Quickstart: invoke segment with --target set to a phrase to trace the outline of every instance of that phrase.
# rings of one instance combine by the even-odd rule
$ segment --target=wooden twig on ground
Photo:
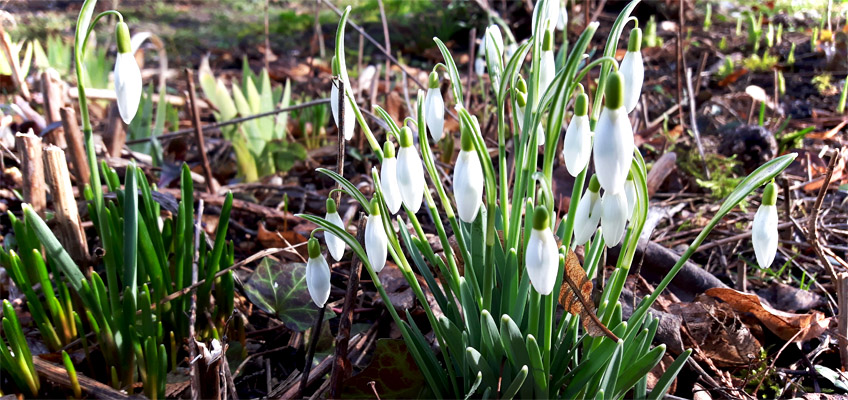
[[[100,382],[90,378],[84,375],[78,374],[77,377],[79,385],[83,392],[89,394],[91,398],[111,400],[122,400],[131,398],[127,394],[112,388]],[[73,388],[67,371],[63,366],[55,365],[36,356],[33,359],[33,364],[38,374],[45,379],[55,384],[64,388]]]
[[[206,152],[202,127],[200,123],[200,116],[196,101],[196,93],[192,70],[186,67],[185,72],[188,85],[189,97],[189,107],[191,114],[195,137],[199,151],[206,180],[208,193],[217,193],[218,188],[218,184],[213,175]]]
[[[64,151],[57,146],[49,145],[44,150],[44,162],[48,183],[50,184],[55,213],[55,220],[58,226],[59,233],[58,238],[75,262],[79,265],[85,265],[88,261],[88,249],[86,236],[81,224],[77,204],[74,198],[73,191]]]
[[[30,130],[27,134],[19,133],[16,136],[16,143],[21,161],[21,169],[23,184],[23,197],[25,202],[30,204],[35,211],[42,215],[46,204],[46,195],[44,177],[42,151],[42,140]]]
[[[843,370],[846,369],[846,364],[848,361],[848,344],[845,339],[848,334],[848,273],[844,272],[841,272],[836,275],[835,281],[838,291],[838,321],[837,328],[839,348],[839,352],[842,362]]]
[[[14,83],[20,94],[25,100],[30,101],[31,99],[31,95],[28,87],[25,81],[25,77],[20,70],[20,60],[17,60],[12,53],[11,48],[11,41],[9,36],[3,28],[2,24],[0,24],[0,46],[6,58],[8,64],[11,70]]]
[[[58,77],[58,73],[54,70],[50,69],[43,72],[41,76],[43,101],[48,124],[51,124],[62,120],[60,110],[64,106],[62,93],[61,89],[62,83]],[[64,131],[61,127],[50,131],[47,141],[63,149],[67,148],[67,144]]]
[[[120,113],[116,103],[112,103],[108,108],[107,119],[107,125],[106,130],[103,135],[104,144],[109,155],[114,158],[120,158],[123,148],[127,141],[127,136],[126,129],[120,115]]]
[[[692,73],[691,68],[686,68],[686,80],[688,100],[690,111],[690,128],[695,139],[697,148],[702,161],[706,178],[710,180],[710,172],[706,160],[702,142],[700,136],[700,132],[697,125],[696,99],[694,93],[692,83]]]
[[[77,121],[75,110],[71,107],[64,107],[60,109],[60,113],[67,141],[71,162],[80,192],[84,186],[90,182],[90,171],[84,147],[84,138]]]

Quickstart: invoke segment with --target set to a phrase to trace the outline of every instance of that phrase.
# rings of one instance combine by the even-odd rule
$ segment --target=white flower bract
[[[562,153],[568,173],[576,177],[579,173],[585,169],[590,159],[592,148],[592,136],[588,114],[581,116],[574,116],[571,121],[566,130]]]
[[[761,205],[758,209],[754,217],[752,229],[752,241],[757,261],[759,267],[764,269],[769,268],[774,260],[778,244],[778,213],[775,205]]]
[[[631,166],[631,162],[634,149],[634,142],[632,128],[626,112],[624,108],[612,109],[604,107],[596,126],[593,149],[594,159],[594,164],[599,182],[605,191],[616,192],[623,190],[626,177]]]
[[[424,192],[426,185],[424,178],[424,173],[421,159],[414,146],[401,147],[397,154],[398,163],[396,173],[397,181],[403,204],[414,213],[418,211],[422,202]]]
[[[475,219],[482,203],[482,196],[484,184],[484,177],[482,167],[477,154],[473,151],[460,151],[455,166],[453,183],[454,195],[460,220],[471,224]]]
[[[632,112],[638,103],[641,93],[642,86],[644,78],[644,67],[641,52],[637,51],[635,52],[627,51],[624,56],[619,69],[624,77],[624,107],[628,113]]]
[[[390,158],[384,158],[382,164],[380,174],[380,181],[383,192],[383,197],[388,208],[391,213],[394,214],[398,212],[402,204],[402,199],[397,179],[397,158],[392,157]]]
[[[308,259],[306,267],[306,281],[309,294],[313,301],[319,308],[324,307],[330,293],[330,269],[325,257],[322,255],[317,257]]]
[[[576,245],[582,245],[586,243],[596,231],[601,217],[602,209],[599,193],[594,192],[587,190],[581,198],[579,203],[575,212],[574,227],[574,240]]]
[[[366,223],[365,236],[365,248],[368,259],[375,273],[379,273],[384,268],[387,258],[387,250],[388,240],[381,217],[379,214],[369,216]]]
[[[340,261],[343,256],[345,248],[345,242],[340,238],[328,231],[325,231],[325,241],[329,252],[335,261]],[[338,212],[326,213],[325,220],[339,227],[340,229],[345,230],[344,224]]]
[[[546,228],[542,230],[532,229],[528,241],[525,254],[525,266],[532,285],[539,294],[547,295],[552,292],[557,276],[559,261],[559,255],[556,240],[550,228]]]
[[[434,141],[437,142],[443,137],[445,107],[441,92],[439,88],[431,88],[427,90],[424,107],[426,124]]]
[[[131,53],[128,52],[124,53],[118,53],[114,68],[114,79],[117,104],[120,115],[123,121],[128,124],[132,121],[137,112],[140,101],[142,90],[142,79],[139,67],[135,59]]]
[[[613,247],[619,244],[624,234],[627,218],[628,201],[623,190],[618,192],[605,192],[602,201],[603,209],[601,219],[602,233],[607,247]]]

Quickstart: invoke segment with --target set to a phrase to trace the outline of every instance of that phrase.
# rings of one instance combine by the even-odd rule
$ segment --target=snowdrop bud
[[[642,36],[641,29],[635,27],[631,32],[627,51],[624,56],[620,66],[620,71],[624,77],[624,105],[628,113],[632,111],[637,105],[641,92],[642,86],[644,79],[644,67],[640,50]]]
[[[766,185],[763,195],[761,204],[754,217],[752,232],[752,240],[757,262],[760,268],[769,268],[774,260],[778,242],[778,215],[776,205],[776,186],[774,182],[771,182]]]
[[[634,143],[632,127],[623,104],[623,95],[624,79],[621,73],[615,72],[608,77],[605,92],[605,104],[596,125],[593,149],[595,167],[600,185],[605,191],[616,192],[623,190],[626,177],[631,165],[634,148]]]
[[[384,268],[387,258],[387,252],[388,240],[380,214],[380,208],[376,199],[372,199],[371,204],[371,213],[366,222],[365,237],[365,248],[368,259],[375,273],[379,273]]]
[[[411,211],[415,213],[419,210],[423,197],[423,193],[426,186],[421,159],[417,151],[412,143],[412,133],[408,127],[402,127],[400,134],[400,149],[397,156],[398,161],[396,175],[399,188],[403,204]]]
[[[426,95],[424,104],[426,124],[434,141],[438,142],[441,138],[443,134],[445,107],[441,92],[439,88],[439,79],[437,71],[432,71],[429,76],[429,87]]]
[[[306,282],[309,293],[314,303],[320,308],[324,306],[329,296],[330,290],[330,269],[328,263],[321,253],[317,239],[313,237],[308,240],[308,249],[309,257],[306,267]]]
[[[136,114],[140,101],[142,89],[142,79],[139,67],[134,57],[131,52],[130,35],[127,24],[119,21],[116,25],[116,32],[118,51],[114,68],[114,78],[117,104],[121,118],[126,124],[130,123]]]
[[[345,247],[345,242],[340,238],[328,231],[325,231],[325,241],[329,252],[335,261],[340,261],[344,253]],[[344,224],[337,210],[337,206],[335,202],[332,198],[328,198],[326,202],[326,213],[325,220],[337,226],[343,230],[345,229]]]
[[[629,221],[632,219],[637,199],[637,195],[636,190],[635,183],[633,179],[632,172],[629,172],[625,183],[624,191],[626,196],[628,208],[627,213],[627,220]]]
[[[540,91],[544,92],[551,84],[556,74],[556,69],[553,50],[553,30],[546,30],[544,36],[542,47],[540,71]]]
[[[334,55],[332,62],[332,71],[334,76],[339,78],[337,82],[331,83],[331,92],[330,101],[331,111],[334,121],[338,128],[339,120],[339,111],[338,104],[341,93],[339,86],[344,88],[345,82],[341,81],[340,70],[340,66],[338,61]],[[352,105],[350,104],[349,99],[345,98],[343,101],[345,125],[343,133],[345,140],[349,140],[353,137],[356,120]]]
[[[453,183],[454,195],[460,219],[465,222],[471,223],[475,220],[482,202],[482,194],[485,181],[480,161],[474,149],[471,134],[467,129],[463,129],[461,137],[461,150],[458,156],[455,167]]]
[[[559,261],[558,245],[550,227],[548,210],[543,206],[534,208],[532,230],[529,237],[525,253],[525,266],[532,285],[537,292],[546,296],[552,292],[557,276]]]
[[[566,131],[562,153],[568,172],[575,177],[586,168],[590,159],[592,148],[592,135],[590,121],[588,115],[588,96],[582,92],[582,85],[578,85],[579,93],[575,101],[574,110],[574,115]]]
[[[626,196],[623,190],[616,192],[605,191],[602,202],[603,208],[601,220],[602,232],[607,246],[612,247],[619,244],[623,236],[627,219],[627,212],[628,204]]]
[[[402,203],[402,199],[397,179],[397,159],[395,156],[395,149],[393,144],[388,140],[384,145],[383,152],[384,156],[381,168],[380,181],[383,193],[383,197],[390,212],[394,214],[398,212]]]
[[[597,176],[593,174],[588,189],[582,196],[575,212],[574,227],[574,242],[578,245],[582,245],[586,243],[596,231],[599,223],[602,212],[602,206],[599,193],[600,185]]]

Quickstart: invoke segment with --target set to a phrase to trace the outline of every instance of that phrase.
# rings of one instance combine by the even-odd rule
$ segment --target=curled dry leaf
[[[763,303],[757,295],[740,292],[736,290],[727,288],[713,288],[707,290],[705,294],[719,299],[730,305],[736,312],[748,312],[752,314],[770,330],[783,340],[790,340],[802,342],[818,337],[828,328],[832,318],[825,318],[823,314],[817,311],[807,314],[795,314],[777,310]]]
[[[563,276],[563,283],[560,289],[559,301],[569,313],[580,316],[584,328],[591,336],[596,337],[605,335],[616,342],[620,339],[614,334],[600,321],[595,313],[595,308],[591,298],[593,284],[588,278],[575,253],[569,249],[566,257],[565,266],[565,270]]]

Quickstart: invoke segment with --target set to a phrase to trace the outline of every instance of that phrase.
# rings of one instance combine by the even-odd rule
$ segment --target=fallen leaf
[[[735,311],[726,303],[720,303],[704,295],[705,299],[698,299],[691,303],[674,303],[669,306],[669,310],[672,314],[681,316],[690,336],[696,343],[702,352],[717,365],[723,367],[738,367],[748,365],[756,358],[760,351],[761,345],[753,335],[751,331],[737,316]]]
[[[748,70],[744,68],[739,68],[741,69],[736,70],[720,81],[718,84],[721,88],[729,85],[735,82],[740,78],[746,74]]]
[[[565,270],[563,276],[563,283],[560,289],[559,300],[565,309],[571,314],[580,316],[584,328],[590,336],[596,337],[605,335],[617,342],[618,338],[600,321],[595,313],[594,303],[592,303],[592,290],[593,284],[588,278],[584,269],[580,264],[576,255],[573,251],[568,250],[565,263]]]
[[[245,292],[252,303],[261,309],[279,318],[288,328],[298,332],[302,332],[314,326],[315,321],[319,314],[319,309],[313,302],[308,292],[305,276],[305,263],[281,263],[265,257],[244,285]],[[330,312],[325,314],[325,318],[332,318],[334,314]]]
[[[422,375],[403,340],[379,339],[376,346],[376,350],[370,364],[360,373],[344,381],[342,398],[364,398],[373,399],[376,391],[380,398],[386,399],[395,398],[418,398],[425,383]]]
[[[824,131],[818,131],[809,133],[804,137],[811,139],[818,139],[822,140],[829,139],[833,138],[840,130],[848,124],[848,120],[843,120],[843,121],[830,130]]]
[[[752,314],[765,326],[783,340],[791,340],[799,342],[806,341],[819,336],[828,328],[831,318],[825,318],[823,314],[817,311],[807,314],[795,314],[777,310],[763,303],[757,295],[745,293],[730,288],[711,288],[704,293],[728,303],[736,312],[748,312]]]

